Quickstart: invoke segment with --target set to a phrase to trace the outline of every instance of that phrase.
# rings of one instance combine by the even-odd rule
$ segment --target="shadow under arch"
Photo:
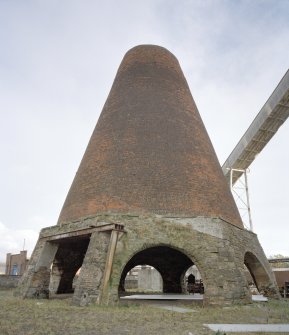
[[[247,251],[244,256],[244,263],[249,271],[256,286],[259,292],[261,293],[261,292],[266,294],[266,288],[270,287],[271,283],[270,277],[267,273],[265,268],[259,260],[256,255],[249,251]]]
[[[84,236],[78,239],[74,238],[64,238],[57,242],[58,248],[53,261],[50,275],[49,290],[52,294],[74,293],[75,284],[74,280],[77,273],[81,267],[90,241],[90,236]]]
[[[184,293],[183,280],[183,275],[190,266],[194,265],[193,261],[186,255],[182,252],[173,247],[163,245],[159,245],[145,248],[134,254],[126,264],[123,269],[120,279],[119,288],[119,293],[123,292],[125,291],[124,284],[127,273],[133,268],[138,265],[148,265],[154,267],[160,274],[162,278],[163,282],[163,293]]]

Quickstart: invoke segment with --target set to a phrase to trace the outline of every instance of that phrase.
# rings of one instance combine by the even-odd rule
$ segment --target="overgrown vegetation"
[[[148,305],[140,305],[100,306],[78,307],[71,305],[71,299],[59,300],[24,300],[13,297],[13,291],[0,291],[0,335],[43,335],[95,335],[110,334],[114,335],[131,334],[135,335],[146,334],[159,334],[196,335],[215,334],[203,325],[213,323],[289,323],[289,301],[271,301],[267,303],[256,303],[244,306],[204,308],[195,305],[183,306],[193,310],[189,313],[181,313],[165,310]]]

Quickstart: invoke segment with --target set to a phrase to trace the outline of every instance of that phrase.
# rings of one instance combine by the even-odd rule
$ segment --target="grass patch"
[[[110,306],[100,306],[76,307],[71,304],[71,299],[58,300],[22,299],[13,297],[13,290],[6,291],[0,290],[0,335],[7,335],[67,335],[95,335],[110,334],[114,335],[131,334],[136,335],[147,334],[152,335],[159,334],[198,335],[215,334],[202,325],[206,323],[289,323],[289,301],[271,301],[267,303],[256,303],[244,306],[220,307],[211,307],[205,308],[191,305],[195,313],[180,313],[160,309],[147,305],[130,305],[114,307]]]

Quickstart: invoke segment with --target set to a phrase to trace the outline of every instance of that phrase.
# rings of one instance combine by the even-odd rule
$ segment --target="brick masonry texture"
[[[242,228],[242,223],[237,209],[209,138],[178,62],[172,54],[162,47],[146,45],[133,48],[125,56],[118,71],[109,95],[63,206],[58,222],[62,223],[102,212],[149,212],[153,213],[198,216],[219,216]]]

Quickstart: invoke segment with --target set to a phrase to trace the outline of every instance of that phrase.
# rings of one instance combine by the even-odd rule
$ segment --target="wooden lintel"
[[[68,232],[64,233],[59,233],[53,234],[46,236],[41,237],[41,239],[45,239],[47,241],[55,241],[68,238],[81,236],[93,234],[91,233],[96,232],[115,231],[124,232],[124,226],[120,224],[116,224],[112,223],[114,224],[109,224],[98,226],[92,226],[88,228],[81,229]]]

